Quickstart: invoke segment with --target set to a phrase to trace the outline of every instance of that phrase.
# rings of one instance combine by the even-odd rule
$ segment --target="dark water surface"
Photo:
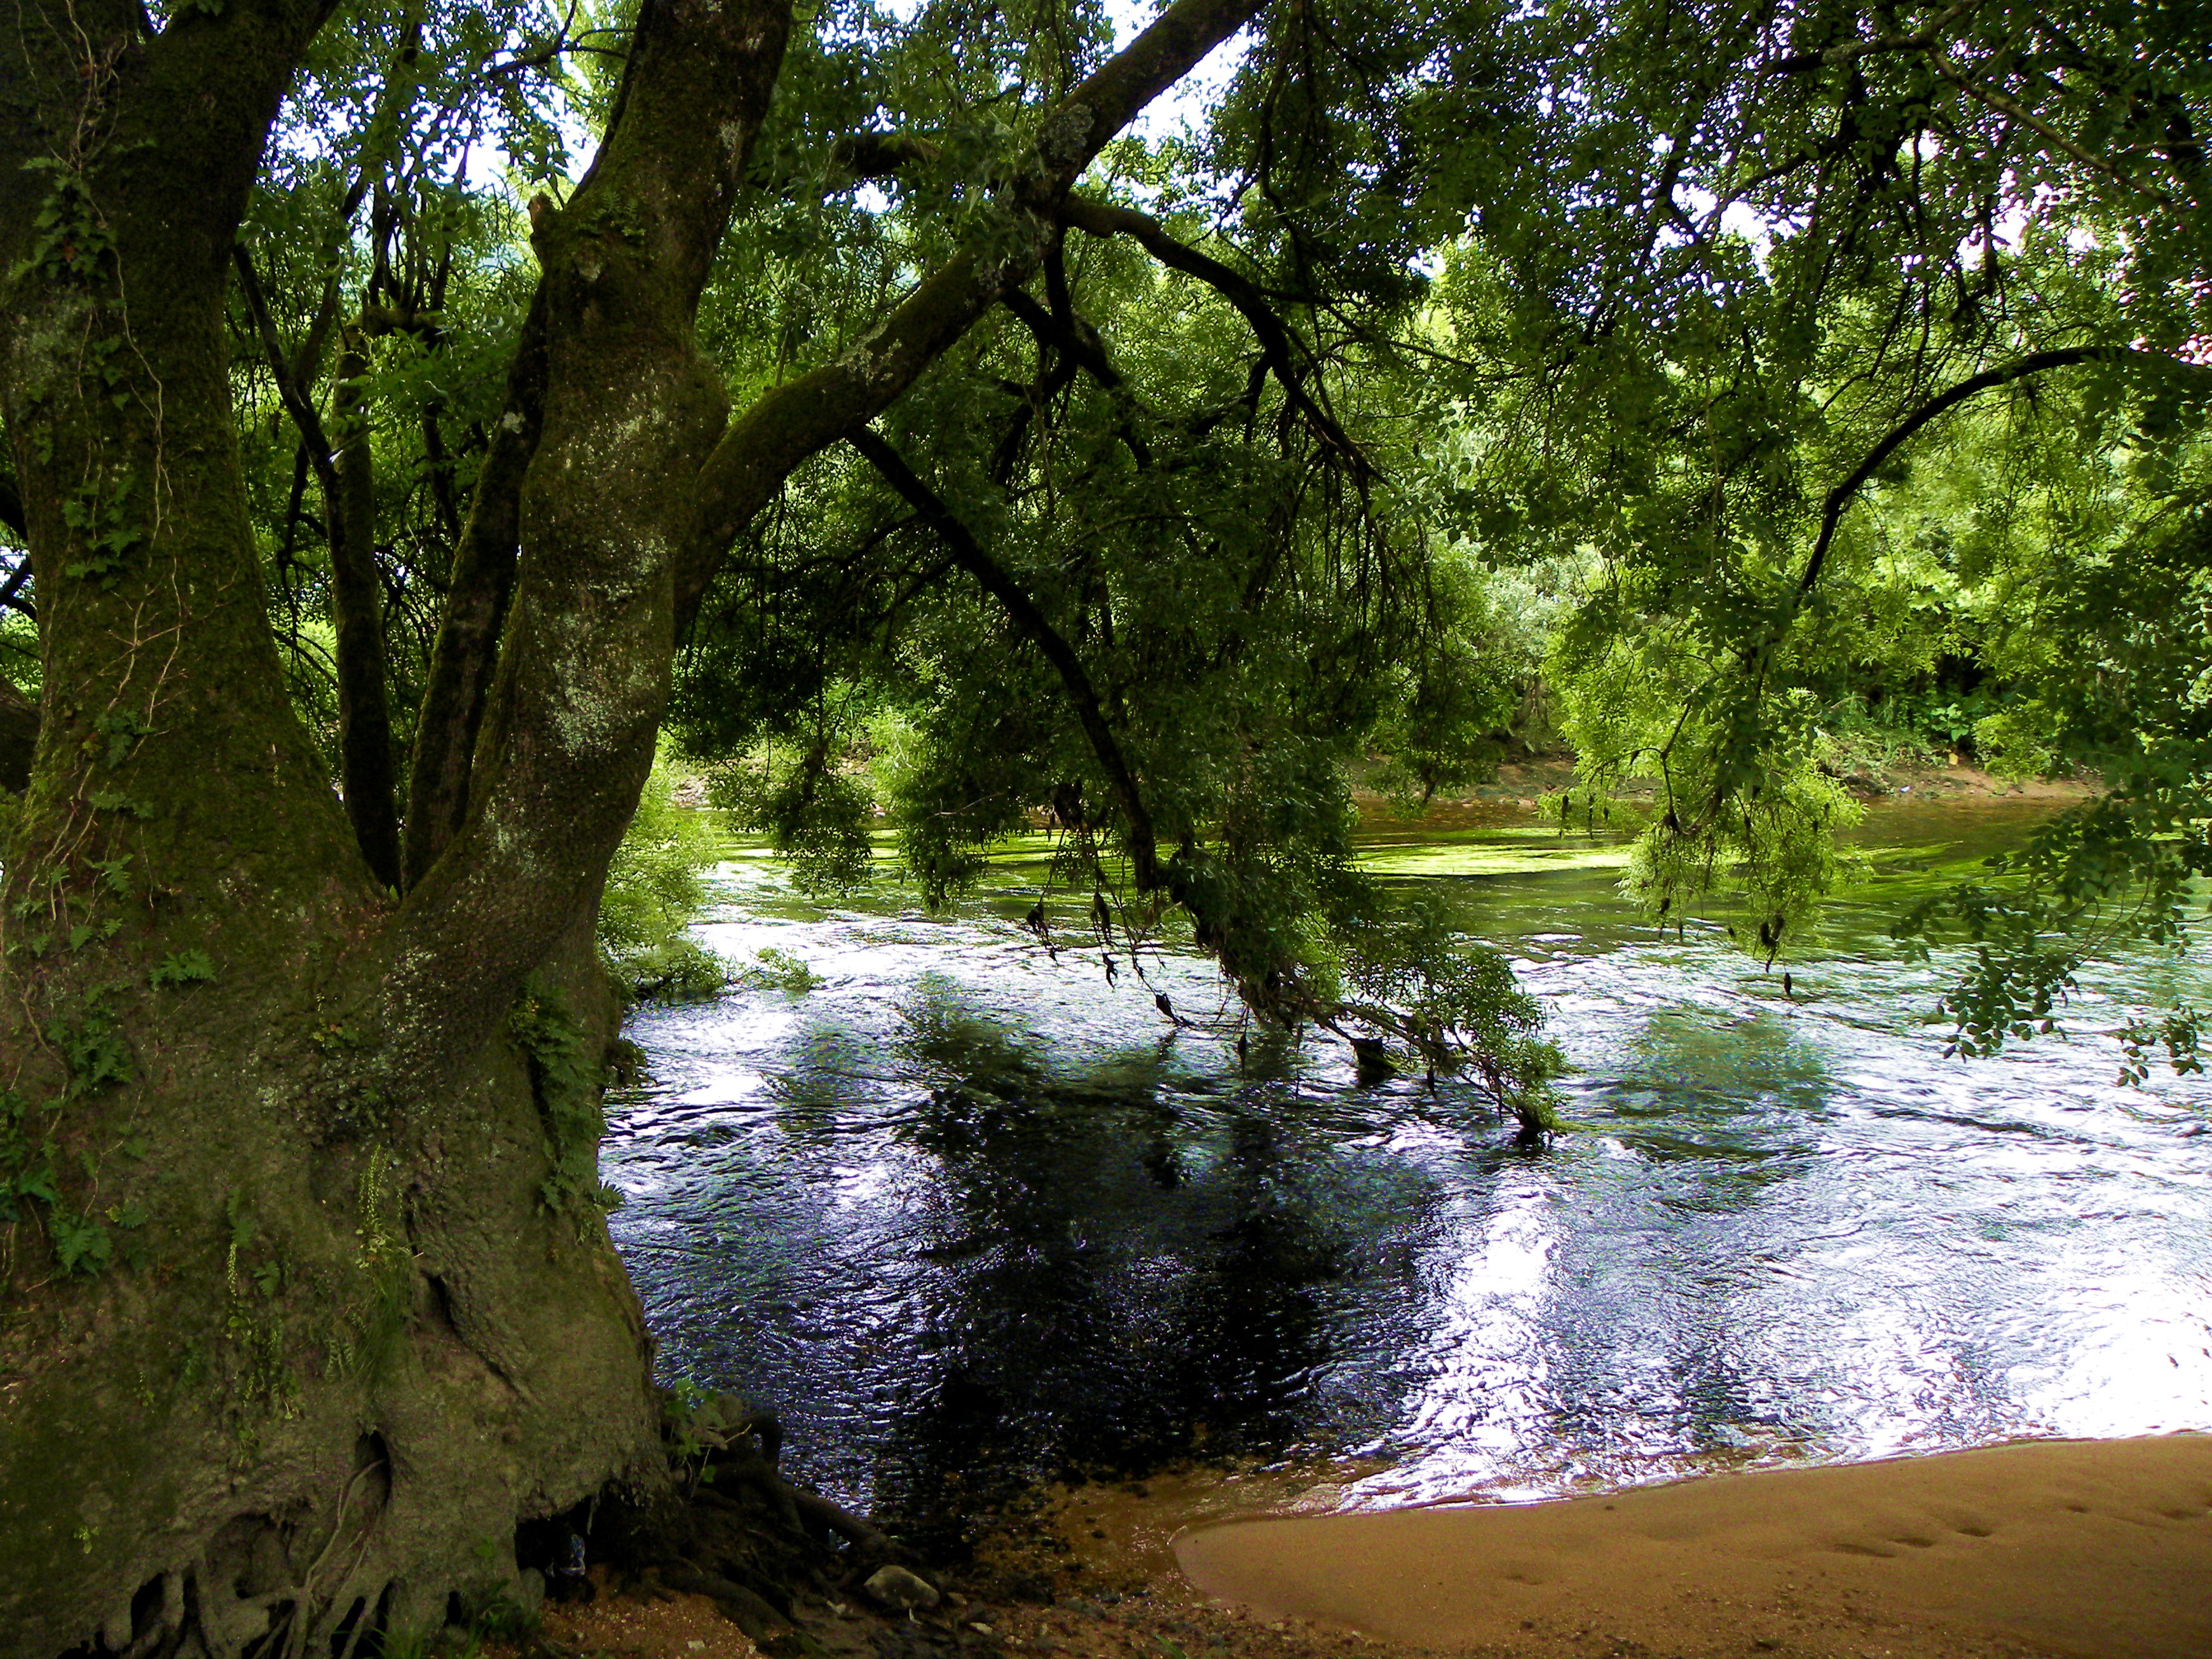
[[[823,984],[638,1015],[653,1083],[615,1098],[604,1175],[628,1195],[613,1226],[661,1339],[663,1370],[748,1392],[781,1412],[796,1471],[851,1502],[903,1510],[1011,1476],[1146,1466],[1192,1451],[1267,1461],[1343,1459],[1341,1501],[1368,1503],[1646,1480],[1720,1463],[1832,1462],[2036,1435],[2114,1436],[2212,1425],[2212,1092],[2193,1079],[2120,1089],[2107,1032],[2148,996],[2212,989],[2212,963],[2147,954],[2108,973],[2075,1010],[2075,1041],[2038,1042],[1991,1061],[1944,1060],[1942,1031],[1919,1024],[1942,974],[1904,962],[1885,930],[1901,902],[2024,830],[2023,813],[1999,805],[1880,809],[1863,832],[1881,873],[1837,908],[1815,955],[1793,963],[1798,1000],[1711,932],[1660,945],[1613,893],[1618,850],[1556,837],[1510,811],[1440,836],[1377,836],[1377,866],[1452,884],[1478,933],[1515,956],[1572,1061],[1569,1113],[1587,1127],[1534,1154],[1452,1085],[1358,1086],[1340,1046],[1255,1044],[1240,1076],[1233,1008],[1204,963],[1174,951],[1108,986],[1095,951],[1049,957],[1019,929],[1042,868],[1017,861],[953,916],[929,920],[902,899],[830,910],[794,900],[763,860],[733,858],[699,936],[732,958],[775,945],[807,962]],[[1197,1025],[1175,1030],[1152,1006],[1157,986]]]

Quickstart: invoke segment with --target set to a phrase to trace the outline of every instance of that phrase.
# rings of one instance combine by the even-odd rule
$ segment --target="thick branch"
[[[1022,248],[1012,256],[970,246],[925,279],[845,356],[765,393],[732,425],[701,474],[696,520],[678,578],[678,626],[688,621],[730,544],[799,465],[884,410],[1007,289],[1027,278],[1051,244],[1055,206],[1092,159],[1136,113],[1259,12],[1265,0],[1177,0],[1149,27],[1048,114],[1026,173],[1008,193],[1009,209],[1030,219]]]
[[[590,172],[564,209],[533,203],[532,242],[541,265],[542,416],[534,450],[512,458],[523,474],[514,507],[515,544],[484,527],[484,552],[517,544],[512,596],[465,783],[465,818],[407,894],[398,919],[374,943],[373,1023],[385,1033],[384,1063],[413,1073],[448,1065],[495,1032],[526,978],[568,939],[587,940],[599,890],[649,770],[673,657],[673,568],[696,509],[695,482],[727,421],[723,378],[701,353],[694,322],[700,294],[726,230],[781,64],[790,17],[787,0],[643,0],[613,122]],[[449,751],[477,678],[451,664],[454,703],[441,719]],[[459,600],[496,599],[498,581],[465,579]],[[512,405],[500,424],[512,431],[529,422]],[[471,626],[488,643],[493,605]],[[504,485],[481,506],[505,513]]]
[[[449,576],[449,586],[417,721],[410,771],[402,878],[409,889],[419,882],[459,831],[469,805],[471,768],[497,660],[498,642],[514,584],[520,537],[520,506],[524,477],[540,439],[546,369],[544,291],[541,286],[525,324],[509,375],[504,410],[494,426]]]
[[[333,459],[338,493],[329,501],[332,612],[337,647],[342,777],[344,803],[365,859],[380,886],[397,890],[402,878],[382,609],[374,557],[375,498],[368,399],[362,389],[369,366],[357,333],[349,328],[339,356],[334,412],[345,428],[344,445]]]
[[[890,177],[907,167],[935,161],[942,153],[939,146],[929,140],[897,133],[868,132],[853,133],[835,142],[830,151],[836,167],[857,179]]]
[[[878,434],[864,426],[848,435],[848,441],[900,494],[945,544],[956,562],[988,592],[1053,665],[1061,679],[1070,703],[1114,792],[1129,826],[1128,847],[1133,876],[1139,890],[1152,892],[1163,885],[1152,823],[1127,759],[1104,715],[1099,697],[1078,653],[1012,575],[993,560],[963,522]]]
[[[1765,72],[1771,74],[1797,74],[1827,67],[1840,67],[1871,55],[1931,50],[1942,33],[1954,23],[1979,6],[1983,0],[1954,0],[1954,3],[1922,29],[1911,35],[1855,40],[1821,50],[1790,54],[1771,63]]]
[[[356,385],[368,372],[357,340],[349,342],[338,364],[338,412],[352,427],[343,452],[335,453],[312,398],[294,374],[295,361],[283,349],[251,258],[243,245],[233,249],[240,292],[258,336],[279,398],[301,435],[301,447],[324,494],[337,651],[342,788],[348,815],[362,854],[379,885],[396,890],[401,878],[384,636],[374,562],[374,493],[366,408]]]

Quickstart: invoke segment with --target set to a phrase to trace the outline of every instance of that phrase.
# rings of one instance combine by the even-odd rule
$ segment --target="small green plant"
[[[557,992],[533,986],[519,1000],[509,1017],[509,1030],[529,1061],[533,1087],[546,1129],[552,1168],[541,1186],[541,1198],[550,1210],[569,1212],[612,1210],[623,1201],[620,1191],[598,1181],[597,1150],[605,1126],[599,1099],[604,1068],[588,1054],[584,1032]]]
[[[101,714],[93,720],[93,732],[84,740],[87,750],[99,751],[101,763],[112,771],[127,759],[133,747],[148,730],[143,721],[132,711],[119,709]]]
[[[126,471],[106,491],[90,484],[75,491],[63,501],[63,515],[82,555],[63,566],[66,575],[96,582],[102,589],[113,589],[131,551],[143,540],[143,530],[128,511],[132,477]]]
[[[658,763],[648,779],[635,814],[611,864],[598,918],[597,938],[606,966],[630,996],[666,1002],[703,1000],[720,994],[728,978],[721,961],[687,936],[686,929],[707,901],[704,873],[716,860],[720,851],[705,815],[684,806],[676,798],[677,780],[671,768]]]
[[[165,956],[149,973],[149,983],[155,988],[181,988],[190,984],[212,981],[216,975],[211,960],[204,951],[190,950]]]
[[[735,980],[748,988],[776,991],[801,995],[819,987],[824,981],[806,963],[794,954],[775,946],[766,946],[757,952],[753,961],[739,970]]]
[[[676,1380],[663,1404],[663,1422],[672,1458],[680,1478],[688,1486],[711,1481],[713,1473],[706,1461],[710,1451],[727,1443],[720,1432],[720,1414],[713,1393],[687,1376]]]
[[[754,1431],[757,1416],[739,1395],[730,1392],[711,1390],[690,1377],[678,1377],[663,1399],[663,1430],[678,1479],[690,1487],[711,1483],[715,1474],[709,1461],[714,1452],[726,1449]]]
[[[16,276],[34,273],[51,281],[90,282],[113,252],[113,240],[81,171],[54,157],[37,157],[22,163],[22,171],[47,175],[46,194],[33,216],[31,244],[14,272]]]

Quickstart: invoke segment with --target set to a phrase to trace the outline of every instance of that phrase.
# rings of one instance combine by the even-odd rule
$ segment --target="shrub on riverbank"
[[[677,792],[682,780],[665,757],[657,760],[629,829],[612,861],[598,917],[597,935],[603,958],[629,995],[641,1000],[684,1000],[715,996],[728,981],[726,964],[689,937],[685,929],[706,902],[705,873],[718,859],[720,851],[708,817],[678,804]]]

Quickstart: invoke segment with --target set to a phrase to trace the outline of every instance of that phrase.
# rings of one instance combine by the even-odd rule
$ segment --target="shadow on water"
[[[1011,885],[940,920],[909,913],[895,896],[834,910],[799,903],[757,860],[733,861],[703,941],[736,958],[772,944],[805,958],[823,981],[811,995],[754,992],[636,1018],[655,1081],[616,1098],[605,1170],[629,1197],[613,1221],[672,1371],[746,1390],[780,1409],[801,1473],[852,1501],[910,1512],[989,1497],[1042,1474],[1146,1469],[1184,1455],[1360,1460],[1346,1502],[1657,1479],[1714,1462],[1804,1462],[1969,1443],[2021,1433],[2121,1433],[2212,1424],[2212,1147],[2201,1087],[2115,1090],[2109,1048],[2090,1036],[1967,1065],[1917,1023],[1942,968],[1905,963],[1887,939],[1884,896],[1942,879],[2018,830],[1923,808],[1867,832],[1889,875],[1838,909],[1814,951],[1795,961],[1793,995],[1711,932],[1661,944],[1619,903],[1608,870],[1575,866],[1458,879],[1473,929],[1515,955],[1578,1069],[1568,1085],[1577,1131],[1529,1155],[1481,1103],[1451,1087],[1360,1086],[1340,1048],[1256,1041],[1240,1065],[1234,1013],[1205,963],[1175,951],[1110,985],[1092,957],[1041,952],[1017,926],[1036,891]],[[2204,963],[2143,957],[2087,988],[2085,1031],[2107,1028],[2154,988],[2204,987]],[[1170,1028],[1151,1006],[1157,986],[1196,1023]]]

